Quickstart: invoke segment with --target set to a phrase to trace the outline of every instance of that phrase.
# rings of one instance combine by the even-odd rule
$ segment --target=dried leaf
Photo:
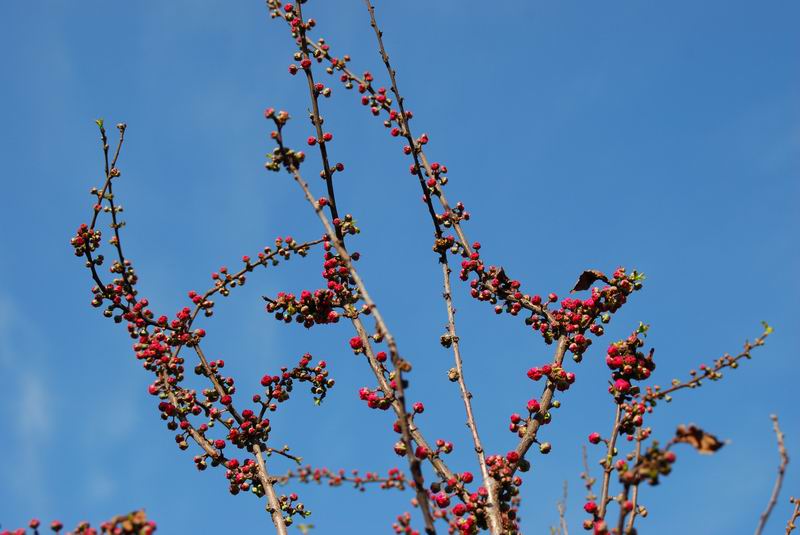
[[[574,287],[570,292],[573,293],[589,289],[593,283],[599,280],[609,283],[608,277],[603,273],[597,270],[585,270],[579,277]]]
[[[495,277],[501,284],[505,284],[509,282],[510,280],[502,267],[496,272]]]
[[[724,446],[724,443],[720,441],[717,437],[706,432],[694,425],[685,426],[681,425],[677,428],[675,437],[672,443],[685,443],[689,444],[696,449],[699,453],[706,454],[710,454],[715,452]]]

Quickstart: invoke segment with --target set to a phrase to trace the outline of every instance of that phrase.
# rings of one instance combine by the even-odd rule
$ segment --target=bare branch
[[[800,499],[793,497],[790,499],[790,503],[794,504],[794,509],[790,518],[786,525],[785,535],[790,535],[791,532],[797,527],[795,523],[800,515]]]
[[[762,513],[755,531],[755,535],[761,535],[770,515],[776,504],[779,496],[789,458],[784,441],[784,435],[780,428],[777,415],[770,415],[773,424],[773,428],[776,435],[780,460],[778,468],[778,474],[766,508]]]

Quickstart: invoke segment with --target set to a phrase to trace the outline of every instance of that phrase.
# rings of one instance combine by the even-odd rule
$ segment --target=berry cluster
[[[639,348],[643,347],[648,326],[643,324],[626,339],[612,343],[607,349],[606,364],[612,370],[611,383],[609,391],[619,403],[640,393],[640,388],[632,384],[632,381],[643,381],[649,378],[655,367],[652,349],[648,354],[644,354]]]
[[[404,490],[409,483],[405,474],[396,468],[390,469],[385,477],[373,472],[367,472],[360,476],[359,470],[352,470],[349,476],[343,468],[335,472],[325,468],[313,468],[307,465],[294,470],[290,470],[284,475],[278,478],[278,483],[286,483],[294,479],[303,483],[314,483],[321,484],[326,481],[329,486],[338,487],[348,483],[360,491],[365,491],[368,485],[374,484],[383,489],[393,489]]]
[[[140,510],[124,515],[117,516],[101,524],[99,529],[92,527],[90,523],[85,521],[80,522],[73,530],[69,531],[66,535],[98,535],[102,534],[115,535],[151,535],[156,531],[157,527],[155,522],[148,520],[144,511]],[[40,535],[41,522],[37,519],[31,519],[28,525],[32,535]],[[29,533],[24,527],[14,530],[0,530],[0,535],[25,535]],[[61,533],[64,527],[61,521],[55,520],[50,523],[49,528],[53,533]]]
[[[340,316],[339,310],[352,314],[355,305],[359,300],[359,295],[349,271],[342,258],[330,251],[330,243],[326,239],[323,269],[322,276],[327,280],[327,288],[319,289],[313,291],[305,290],[301,291],[299,296],[292,293],[279,292],[274,299],[265,297],[267,301],[266,311],[275,315],[276,319],[290,324],[293,320],[309,328],[316,324],[338,323]],[[359,256],[356,252],[351,255],[352,260],[358,260]]]

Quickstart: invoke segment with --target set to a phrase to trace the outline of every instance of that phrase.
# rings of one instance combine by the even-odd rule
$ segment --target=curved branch
[[[760,516],[758,524],[755,531],[755,535],[761,535],[770,515],[776,504],[782,485],[787,466],[789,462],[789,458],[784,441],[784,435],[780,428],[777,415],[770,415],[773,423],[773,428],[776,435],[780,460],[778,468],[778,474],[766,508]]]

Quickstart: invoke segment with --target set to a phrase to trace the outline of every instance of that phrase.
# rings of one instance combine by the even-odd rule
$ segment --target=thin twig
[[[331,218],[335,220],[339,217],[333,181],[333,172],[328,158],[327,147],[322,128],[323,121],[319,109],[318,94],[315,88],[312,68],[303,69],[306,75],[312,108],[311,118],[316,130],[317,141],[323,165],[323,172],[329,198],[329,207],[331,214]],[[296,26],[300,36],[298,43],[302,56],[306,60],[311,61],[305,27],[303,23],[302,2],[297,2],[295,8],[301,23]],[[344,238],[340,227],[335,227],[336,235],[340,241],[344,242]]]
[[[308,466],[294,470],[289,470],[283,475],[276,477],[276,483],[285,484],[292,480],[296,480],[303,483],[316,483],[321,484],[323,480],[327,481],[329,486],[334,487],[341,486],[345,483],[350,483],[356,488],[364,491],[364,486],[377,484],[382,488],[394,488],[402,491],[409,485],[405,474],[399,471],[386,477],[379,476],[375,473],[367,472],[362,476],[355,472],[348,477],[343,470],[334,472],[325,468],[315,469]]]
[[[102,188],[97,194],[98,205],[95,209],[90,228],[94,230],[103,200],[108,202],[114,235],[111,242],[116,250],[123,284],[125,289],[130,295],[126,304],[120,303],[114,307],[128,314],[132,306],[137,304],[134,287],[135,281],[129,279],[128,263],[122,251],[122,245],[119,230],[122,225],[117,219],[118,208],[115,204],[112,187],[113,179],[119,176],[119,171],[115,168],[123,143],[126,126],[122,123],[118,126],[120,137],[113,157],[109,160],[109,148],[106,132],[101,121],[98,121],[103,145],[104,162],[106,179]],[[253,450],[257,463],[257,476],[263,488],[268,500],[266,508],[270,514],[278,534],[287,535],[286,525],[278,498],[272,486],[273,478],[267,471],[263,457],[261,444],[253,444]],[[177,411],[175,416],[183,424],[187,425],[183,428],[188,436],[215,462],[223,463],[228,460],[205,436],[191,425],[185,413]],[[182,404],[176,392],[187,392],[181,388],[172,384],[166,370],[162,368],[158,373],[160,383],[172,405],[178,408]],[[202,368],[214,387],[215,391],[221,396],[226,394],[227,390],[220,382],[208,362],[198,344],[194,346]],[[98,285],[98,291],[108,298],[106,286],[102,281],[98,273],[91,252],[87,249],[85,255],[91,268],[93,278]],[[248,262],[246,267],[236,274],[235,279],[229,279],[206,292],[203,301],[225,287],[230,280],[237,280],[247,272],[252,270],[253,265]],[[168,326],[159,325],[143,317],[145,330],[149,327],[158,327],[165,330],[174,330]],[[231,404],[227,410],[240,424],[243,418]],[[267,255],[256,264],[267,265],[267,260],[280,252],[279,250]],[[202,307],[202,301],[196,307],[186,328],[190,325]],[[293,251],[301,251],[315,242],[309,242],[298,246],[293,246]],[[181,346],[172,355],[176,358]],[[220,420],[227,427],[231,427],[228,422]],[[268,451],[277,451],[265,446]]]
[[[397,385],[393,394],[399,402],[401,410],[399,415],[401,431],[406,448],[410,469],[416,484],[417,499],[424,518],[426,534],[432,535],[436,533],[429,495],[426,491],[419,461],[414,454],[409,431],[409,421],[406,409],[402,373],[402,362],[394,339],[376,307],[369,297],[354,268],[348,254],[346,264],[354,280],[358,279],[357,283],[362,297],[373,315],[379,333],[383,335],[389,347],[392,363],[395,369],[395,381]],[[317,133],[317,143],[323,163],[323,175],[325,179],[330,203],[331,219],[336,220],[338,216],[333,179],[333,172],[330,166],[322,125],[323,121],[319,110],[318,97],[310,65],[305,70],[312,107],[311,117]],[[304,60],[311,63],[301,5],[299,1],[294,7],[299,23],[296,27],[299,35],[298,42]],[[347,252],[341,227],[337,225],[326,225],[326,229],[334,242],[338,252]],[[364,328],[359,329],[360,319],[353,318],[354,323],[364,346],[370,345]],[[325,215],[314,201],[312,205],[319,215]]]
[[[772,328],[764,323],[764,332],[753,342],[746,341],[743,350],[735,356],[726,354],[716,360],[713,367],[703,367],[703,374],[697,374],[691,379],[685,382],[675,381],[674,385],[666,389],[662,390],[658,387],[652,388],[648,387],[646,394],[642,397],[642,401],[651,404],[658,400],[665,399],[670,400],[669,395],[678,390],[689,388],[695,388],[702,385],[702,381],[706,379],[713,380],[718,380],[721,376],[720,371],[726,368],[736,368],[740,359],[751,358],[752,349],[763,346],[767,338],[772,332]]]
[[[556,388],[555,384],[548,379],[544,387],[542,395],[540,399],[540,410],[531,420],[524,434],[515,449],[521,460],[537,439],[537,433],[544,420],[544,415],[548,413],[551,407]],[[568,345],[569,339],[565,334],[559,337],[553,360],[553,367],[560,367],[563,362]],[[520,464],[516,464],[514,468],[516,470]]]
[[[584,470],[579,476],[584,480],[584,485],[587,491],[586,497],[586,501],[593,501],[597,498],[593,491],[593,486],[597,479],[591,476],[590,469],[588,464],[587,447],[583,444],[582,451],[582,459]]]
[[[615,455],[617,437],[619,433],[619,429],[622,411],[621,403],[617,403],[612,431],[607,443],[607,453],[604,462],[604,472],[601,490],[599,509],[597,513],[597,518],[601,520],[605,518],[608,504],[610,500],[608,496],[611,476],[613,469],[613,459]]]
[[[384,374],[385,370],[375,358],[371,345],[370,337],[359,316],[351,318],[367,353],[368,362],[386,398],[392,400],[392,406],[398,418],[404,443],[406,447],[411,472],[416,484],[416,490],[419,504],[424,516],[430,518],[426,523],[426,532],[435,533],[428,494],[425,490],[419,463],[411,446],[411,439],[430,453],[430,447],[422,434],[410,418],[406,409],[402,373],[405,362],[400,356],[396,342],[382,317],[377,306],[370,296],[364,283],[354,265],[352,258],[343,243],[338,239],[331,223],[312,193],[307,183],[289,157],[279,129],[276,140],[283,155],[286,168],[303,191],[305,198],[315,211],[355,284],[363,301],[374,319],[377,331],[387,343],[394,369],[391,373],[395,387],[391,387]],[[437,455],[430,455],[429,458],[438,475],[444,479],[452,479],[456,476]],[[462,488],[458,491],[462,498],[466,498],[466,492]]]
[[[477,425],[472,408],[472,394],[466,386],[460,349],[460,344],[455,325],[455,309],[452,302],[450,276],[452,271],[446,263],[442,263],[444,286],[444,298],[447,306],[449,339],[453,352],[458,383],[462,400],[464,404],[466,415],[466,425],[470,430],[482,477],[486,488],[490,490],[490,498],[487,505],[493,512],[496,508],[496,502],[493,498],[496,494],[494,479],[490,477],[486,463],[484,449],[478,431]],[[499,516],[490,514],[490,518],[497,516],[496,520],[501,527]]]
[[[268,504],[266,507],[267,512],[270,513],[278,535],[287,535],[287,529],[286,524],[277,495],[273,486],[273,478],[268,471],[261,448],[258,444],[253,444],[253,448],[258,466],[258,475],[268,499]]]
[[[563,484],[563,492],[562,499],[557,503],[557,507],[559,516],[560,535],[568,535],[568,526],[566,520],[566,508],[568,496],[568,484],[566,479]]]
[[[755,535],[761,535],[772,511],[776,505],[783,481],[787,466],[789,462],[789,458],[784,441],[784,435],[780,428],[777,415],[770,415],[773,424],[773,428],[776,435],[780,460],[778,468],[778,474],[766,508],[762,513],[755,531]]]
[[[619,512],[617,526],[617,534],[622,535],[626,517],[627,517],[628,513],[623,505],[628,501],[628,497],[631,489],[631,485],[625,485],[622,493],[619,500]]]
[[[785,535],[790,535],[791,532],[797,527],[795,523],[800,515],[800,499],[793,497],[790,498],[790,503],[794,504],[794,509],[792,514],[789,520],[788,520],[785,532]]]
[[[634,482],[632,485],[632,496],[631,500],[633,506],[628,521],[625,532],[627,534],[632,533],[633,531],[635,520],[638,513],[638,499],[640,480],[640,476],[637,469]],[[641,460],[642,433],[641,429],[637,434],[635,453],[635,462],[634,466],[638,467]]]
[[[498,505],[496,484],[489,474],[485,459],[485,453],[478,431],[471,404],[472,395],[467,388],[464,377],[463,366],[460,350],[460,345],[455,326],[455,309],[452,302],[452,292],[450,280],[451,272],[448,261],[446,249],[440,249],[440,261],[443,273],[444,289],[443,295],[447,309],[449,338],[455,361],[459,387],[467,418],[467,426],[470,430],[484,485],[488,491],[486,511],[490,532],[498,534],[502,532],[502,522]],[[396,98],[403,134],[411,147],[418,146],[409,127],[403,98],[399,91],[395,71],[392,67],[382,39],[383,35],[377,24],[374,7],[369,0],[364,0],[370,17],[370,24],[374,31],[381,56],[390,79],[392,90]],[[437,240],[442,238],[442,231],[433,206],[429,188],[426,185],[417,153],[413,151],[416,173],[434,227]]]

